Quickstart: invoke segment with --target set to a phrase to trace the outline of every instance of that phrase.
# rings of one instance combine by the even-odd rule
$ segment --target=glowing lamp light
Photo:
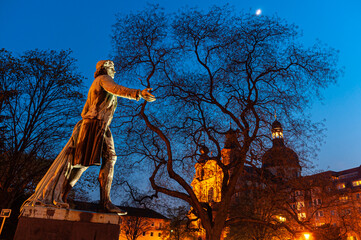
[[[311,235],[309,233],[305,233],[303,234],[305,239],[308,240],[309,240]]]
[[[257,17],[258,16],[261,15],[262,12],[261,9],[257,9],[256,12]]]
[[[276,219],[280,222],[285,222],[286,220],[286,218],[282,216],[276,216]]]

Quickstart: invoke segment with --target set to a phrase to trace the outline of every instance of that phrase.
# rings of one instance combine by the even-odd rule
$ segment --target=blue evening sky
[[[301,1],[293,0],[254,0],[250,1],[242,0],[217,1],[211,0],[184,0],[180,1],[164,0],[139,0],[133,1],[117,0],[99,1],[89,0],[85,1],[73,0],[54,1],[50,0],[0,0],[0,47],[18,53],[35,48],[44,49],[72,49],[80,70],[87,79],[86,86],[90,86],[97,61],[108,58],[111,48],[111,26],[115,23],[115,13],[127,13],[144,8],[149,3],[158,3],[168,11],[175,11],[182,6],[195,6],[206,8],[214,4],[221,5],[229,3],[238,10],[255,11],[260,8],[265,15],[271,15],[276,14],[289,22],[298,25],[303,31],[305,44],[310,46],[317,38],[340,51],[340,65],[345,67],[345,75],[339,80],[338,84],[330,87],[324,93],[324,104],[316,103],[312,111],[313,118],[317,121],[326,118],[326,125],[328,129],[326,141],[319,154],[319,158],[313,161],[320,169],[341,170],[358,166],[361,162],[361,93],[361,83],[359,73],[361,69],[361,62],[359,58],[361,51],[361,1],[353,0],[305,0]]]

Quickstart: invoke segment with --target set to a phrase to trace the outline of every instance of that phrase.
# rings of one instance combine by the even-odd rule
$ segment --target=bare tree
[[[81,86],[83,78],[77,71],[75,64],[75,59],[71,57],[71,51],[58,51],[31,50],[18,57],[4,49],[0,49],[0,92],[16,91],[14,95],[3,100],[1,112],[6,117],[1,123],[1,127],[5,130],[2,139],[4,146],[0,155],[1,166],[0,171],[0,207],[10,207],[13,201],[24,193],[26,189],[34,187],[37,182],[42,176],[70,134],[76,120],[75,117],[79,116],[82,104]]]
[[[125,236],[127,240],[136,240],[146,232],[152,229],[151,224],[151,223],[147,218],[136,216],[125,216],[121,226],[121,235]]]
[[[170,220],[170,224],[164,229],[165,233],[166,234],[162,234],[167,237],[165,239],[171,240],[192,239],[197,239],[197,234],[195,233],[195,229],[191,228],[190,224],[189,213],[189,207],[185,206],[178,206],[180,207],[168,208],[167,211],[167,215]]]
[[[317,124],[312,123],[304,111],[311,106],[312,101],[320,95],[320,90],[335,82],[340,73],[337,64],[337,55],[334,50],[320,44],[307,48],[302,45],[297,27],[276,17],[260,16],[236,13],[228,7],[214,7],[205,12],[195,9],[185,9],[173,14],[167,15],[158,6],[153,6],[146,10],[125,16],[119,16],[113,28],[113,52],[115,63],[124,81],[138,79],[142,85],[153,88],[158,100],[151,108],[145,103],[121,103],[121,124],[117,124],[124,134],[123,157],[143,164],[150,163],[153,171],[149,179],[154,190],[185,201],[191,205],[194,213],[200,219],[208,239],[220,239],[223,229],[238,219],[228,219],[231,202],[239,177],[243,174],[245,164],[261,164],[250,157],[250,150],[261,153],[269,143],[268,133],[274,110],[280,116],[289,135],[298,140],[298,145],[306,149],[314,144],[319,128]],[[190,184],[193,173],[193,165],[200,155],[196,151],[205,143],[213,153],[208,158],[216,161],[223,173],[220,201],[213,204],[200,202]],[[221,156],[225,133],[229,128],[229,123],[238,131],[235,156],[229,164],[223,162]],[[216,207],[217,213],[212,213]]]

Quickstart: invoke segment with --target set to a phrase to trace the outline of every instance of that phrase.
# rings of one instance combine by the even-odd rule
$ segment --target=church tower
[[[217,161],[208,156],[209,150],[206,146],[201,146],[200,151],[200,157],[198,161],[195,165],[196,172],[191,185],[196,195],[200,202],[206,202],[211,204],[217,202],[221,201],[221,185],[223,178],[223,174],[221,168],[218,166]]]
[[[221,189],[223,178],[223,173],[216,160],[215,160],[208,156],[209,150],[206,146],[201,146],[199,152],[200,150],[200,157],[198,161],[195,165],[196,172],[191,184],[198,199],[202,202],[206,202],[211,204],[221,201]],[[221,158],[223,164],[227,165],[231,162],[238,157],[238,147],[237,131],[230,128],[225,134],[225,142],[224,147],[221,151]]]
[[[227,165],[232,162],[235,158],[237,158],[238,153],[237,146],[238,146],[237,131],[231,128],[226,132],[225,137],[225,142],[224,147],[221,151],[222,160],[223,164]]]
[[[271,129],[273,145],[270,149],[266,151],[262,158],[262,168],[269,171],[273,175],[282,179],[288,179],[300,176],[302,169],[299,163],[299,159],[297,154],[291,149],[285,146],[284,142],[283,133],[283,129],[281,124],[279,121],[275,120],[272,125]]]
[[[205,146],[201,146],[199,152],[200,152],[200,156],[195,166],[196,171],[191,185],[199,201],[205,203],[209,204],[212,209],[213,215],[217,210],[217,202],[221,202],[221,189],[223,178],[223,173],[216,160],[209,156],[209,149]],[[226,137],[224,147],[221,151],[221,159],[222,163],[226,165],[233,161],[238,155],[238,151],[237,148],[238,144],[237,135],[237,131],[230,128],[225,135]],[[198,229],[198,239],[205,239],[205,232],[201,225],[200,220],[193,222],[194,227]],[[194,219],[195,217],[191,209],[189,216],[190,219]],[[225,230],[221,239],[224,239],[227,234]]]

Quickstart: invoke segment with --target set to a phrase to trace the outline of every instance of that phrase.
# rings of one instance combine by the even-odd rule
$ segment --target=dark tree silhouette
[[[33,188],[49,166],[54,158],[70,135],[75,122],[79,116],[82,105],[82,98],[81,89],[83,78],[77,71],[75,64],[75,59],[71,57],[71,51],[55,51],[33,50],[24,52],[21,56],[17,56],[4,49],[0,49],[0,92],[13,93],[8,97],[1,99],[1,115],[5,116],[0,124],[3,130],[1,138],[3,145],[0,155],[0,208],[10,207],[14,201],[28,190]]]
[[[311,121],[304,111],[310,107],[313,100],[320,96],[320,91],[336,81],[341,72],[337,66],[337,52],[319,43],[307,48],[302,45],[298,28],[277,17],[257,16],[250,14],[236,13],[228,7],[212,7],[208,12],[195,9],[184,9],[176,13],[167,15],[156,5],[145,10],[125,16],[119,16],[113,28],[113,58],[122,81],[138,79],[142,85],[153,88],[158,100],[151,105],[125,102],[120,103],[121,123],[115,123],[123,133],[124,143],[121,155],[130,161],[144,164],[148,162],[152,168],[150,182],[154,190],[185,201],[191,205],[194,213],[200,219],[208,239],[220,239],[223,230],[229,223],[227,219],[237,181],[242,174],[246,163],[258,165],[257,158],[250,158],[250,152],[261,154],[270,142],[268,137],[270,125],[275,109],[282,120],[284,128],[299,147],[305,149],[315,145],[320,127]],[[212,153],[209,157],[217,162],[223,173],[220,202],[210,205],[199,201],[190,184],[194,172],[193,165],[200,155],[196,153],[200,146],[206,144]],[[238,132],[236,146],[237,155],[229,165],[222,162],[221,155],[225,134],[231,124]],[[211,210],[217,207],[217,214],[213,215]]]
[[[178,207],[168,208],[167,211],[167,215],[170,220],[171,220],[169,226],[168,225],[166,229],[164,229],[165,233],[164,235],[169,235],[169,240],[193,239],[198,239],[197,235],[194,228],[193,230],[190,226],[190,222],[188,216],[189,211],[189,207],[185,206],[180,206]]]

